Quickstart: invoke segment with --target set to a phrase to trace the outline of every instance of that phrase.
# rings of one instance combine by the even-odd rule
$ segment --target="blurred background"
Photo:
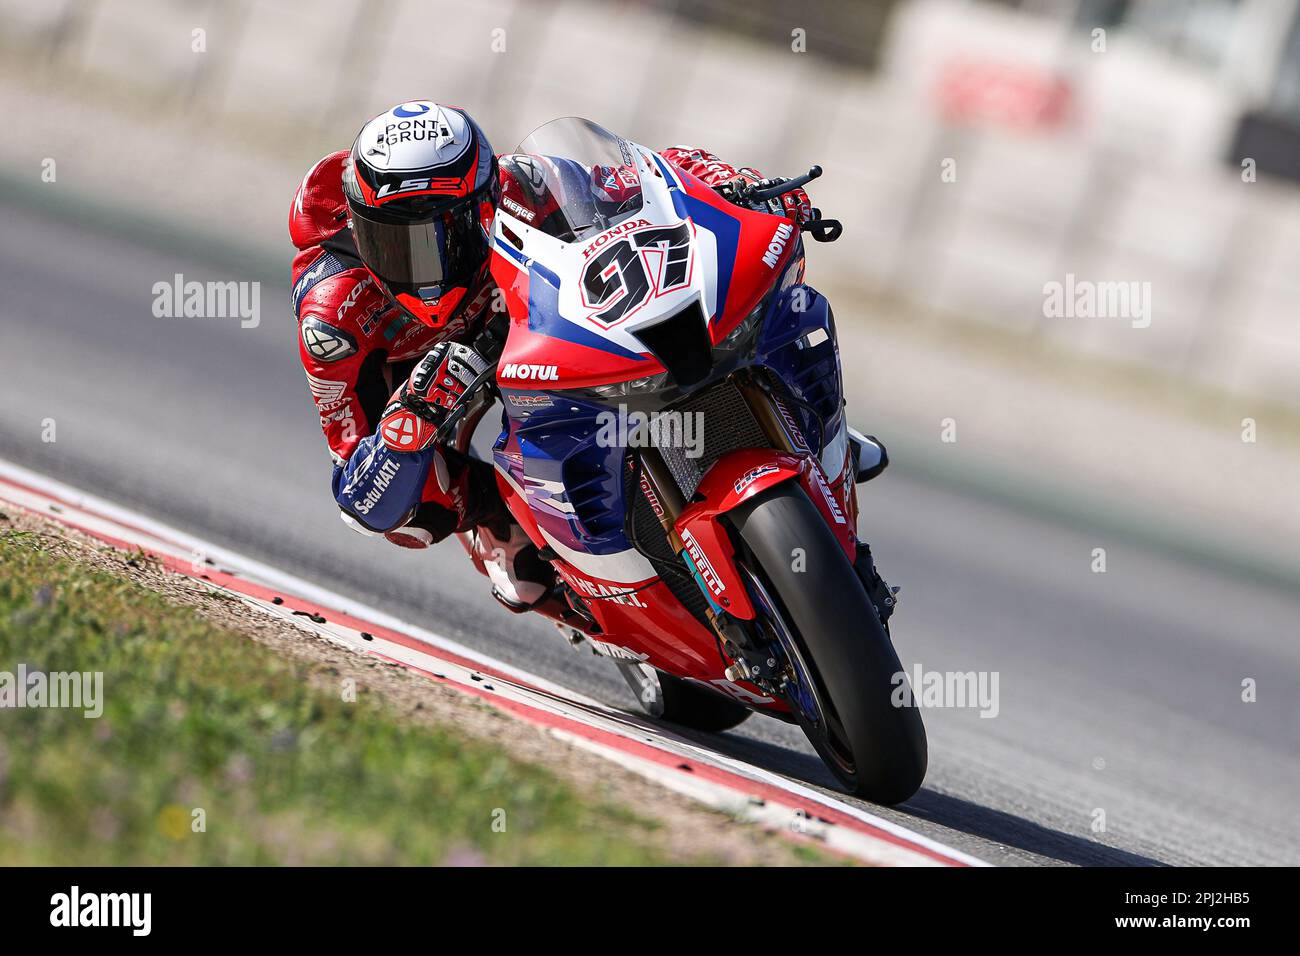
[[[346,146],[365,118],[404,98],[433,97],[471,109],[501,151],[555,115],[584,115],[651,146],[696,143],[771,174],[794,174],[816,161],[828,171],[814,189],[814,202],[849,225],[844,241],[814,249],[811,280],[832,295],[847,333],[848,366],[873,383],[862,424],[919,442],[936,467],[955,465],[959,448],[972,465],[1034,458],[1036,471],[1198,524],[1209,520],[1238,549],[1253,550],[1282,523],[1291,539],[1268,550],[1284,560],[1300,530],[1292,457],[1298,448],[1300,339],[1295,310],[1300,281],[1300,5],[1294,0],[1101,0],[876,2],[492,0],[465,2],[319,0],[306,17],[295,4],[273,0],[0,0],[1,103],[11,131],[0,146],[6,188],[111,207],[107,212],[222,240],[276,273],[289,254],[284,228],[287,201],[303,171],[323,153]],[[1150,282],[1151,325],[1139,329],[1124,320],[1044,317],[1044,285],[1070,276],[1086,281]],[[958,426],[954,448],[934,447],[945,417]],[[1244,418],[1257,421],[1259,442],[1242,447]],[[45,157],[57,159],[57,185],[39,178]]]
[[[624,0],[313,0],[0,0],[0,210],[0,358],[12,403],[0,419],[0,453],[153,507],[167,517],[274,560],[307,562],[359,592],[419,603],[408,582],[362,580],[356,544],[331,514],[326,453],[294,355],[285,218],[297,182],[321,154],[348,146],[365,119],[399,101],[428,97],[469,109],[501,152],[554,116],[583,115],[650,147],[694,143],[774,176],[824,166],[811,198],[846,227],[842,241],[810,248],[808,279],[834,302],[853,421],[890,446],[894,468],[863,500],[890,581],[890,546],[921,651],[1007,671],[1006,719],[938,729],[932,766],[977,752],[976,766],[937,779],[926,812],[934,821],[1070,862],[1093,859],[1059,833],[1087,832],[1095,740],[1106,739],[1152,773],[1117,784],[1111,799],[1184,807],[1176,839],[1134,806],[1128,850],[1158,860],[1296,858],[1295,828],[1285,822],[1298,793],[1300,564],[1300,0]],[[262,325],[150,318],[151,285],[183,270],[186,277],[262,281]],[[1074,281],[1136,283],[1149,290],[1149,321],[1048,314],[1047,289]],[[1248,841],[1226,829],[1212,854],[1195,849],[1228,799],[1239,801],[1229,818],[1261,827]],[[1275,710],[1242,713],[1239,681],[1269,673]],[[1070,805],[1034,819],[1058,837],[1017,827],[1046,787]],[[439,611],[445,628],[472,630],[484,601]],[[60,447],[36,444],[37,422],[48,413],[70,424]],[[366,550],[370,573],[416,565]],[[1031,758],[1052,706],[1056,742]],[[1094,574],[1094,548],[1109,549],[1110,570]]]

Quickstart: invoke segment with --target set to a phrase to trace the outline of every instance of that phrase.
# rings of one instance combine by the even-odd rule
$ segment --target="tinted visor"
[[[409,221],[375,217],[373,210],[350,203],[352,229],[359,255],[373,273],[394,289],[421,287],[436,285],[446,288],[467,284],[488,256],[488,248],[479,213],[480,195],[470,195],[456,204]]]

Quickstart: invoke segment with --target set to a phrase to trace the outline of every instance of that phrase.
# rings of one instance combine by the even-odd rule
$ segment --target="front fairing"
[[[814,453],[839,425],[840,375],[831,317],[824,298],[803,283],[803,247],[798,231],[784,218],[731,205],[703,182],[671,166],[658,154],[580,119],[550,123],[519,145],[526,163],[502,157],[502,169],[515,169],[528,180],[503,193],[518,200],[501,206],[495,218],[492,270],[512,322],[497,374],[506,416],[497,462],[539,513],[539,523],[567,542],[601,553],[629,548],[622,529],[624,448],[607,446],[598,433],[603,412],[654,414],[746,368],[762,366],[783,384]],[[699,347],[709,355],[685,382],[675,340],[650,346],[655,330],[692,312],[700,317]],[[617,166],[616,182],[609,186],[609,170]]]
[[[628,540],[648,505],[637,485],[636,459],[609,423],[665,410],[752,368],[776,383],[815,453],[841,417],[839,362],[830,310],[818,292],[803,284],[803,248],[797,231],[785,219],[732,206],[697,179],[676,170],[650,149],[600,135],[587,158],[594,167],[618,160],[635,168],[639,199],[630,215],[606,216],[599,229],[583,230],[582,203],[563,203],[564,215],[549,220],[552,207],[502,204],[496,218],[491,268],[512,322],[496,376],[504,407],[503,430],[493,450],[511,509],[526,510],[536,540],[555,553],[566,579],[588,602],[607,635],[618,634],[657,667],[736,690],[720,671],[714,635],[682,598],[667,592],[658,558]],[[674,361],[662,361],[641,334],[697,308],[706,361],[703,373],[686,382],[674,377]],[[645,294],[626,309],[607,311],[620,287],[626,295],[641,287],[628,269],[641,270]],[[558,185],[573,190],[586,181],[571,164],[556,164]],[[749,434],[731,429],[727,434],[749,446]],[[756,704],[781,709],[780,702],[763,697]],[[530,201],[541,204],[547,194],[536,188]],[[545,173],[536,182],[550,188]],[[526,194],[505,190],[508,199]]]
[[[537,507],[540,522],[550,530],[598,550],[616,551],[628,547],[620,519],[626,505],[621,469],[625,453],[624,435],[602,427],[606,423],[653,415],[718,384],[742,369],[761,369],[781,384],[811,452],[819,456],[829,475],[836,476],[844,463],[834,450],[844,430],[841,369],[832,313],[825,297],[809,286],[791,281],[774,288],[751,332],[734,350],[714,349],[714,366],[706,379],[685,390],[671,383],[647,393],[600,396],[587,389],[551,388],[551,381],[501,386],[505,417],[498,459]],[[553,498],[555,488],[566,488],[562,503]],[[535,371],[546,376],[551,370],[543,366]],[[792,277],[798,265],[791,263]]]
[[[564,387],[560,370],[545,366],[539,374],[556,376],[528,388],[523,381],[502,382],[508,413],[524,418],[531,405],[545,400],[537,390],[543,386],[555,405],[567,400],[577,406],[650,414],[660,411],[720,382],[741,369],[761,367],[783,383],[800,405],[801,425],[817,452],[821,450],[820,434],[836,434],[842,421],[842,374],[832,312],[824,296],[800,281],[803,271],[803,250],[800,242],[782,274],[761,292],[753,308],[711,347],[711,369],[705,378],[684,388],[665,376],[658,362],[639,366],[635,377],[621,377],[622,388],[611,391],[608,382],[573,388]],[[640,382],[648,382],[650,387],[640,388]]]
[[[732,205],[695,177],[674,168],[655,152],[580,120],[568,119],[547,124],[519,145],[531,152],[503,157],[500,165],[514,179],[502,186],[504,196],[524,199],[502,204],[495,219],[492,271],[513,321],[498,377],[505,388],[521,384],[511,370],[544,365],[555,388],[577,389],[643,379],[668,370],[680,380],[670,383],[687,392],[699,379],[684,382],[660,343],[650,341],[653,331],[688,310],[698,309],[704,324],[705,348],[718,347],[752,312],[795,258],[800,245],[797,230],[784,218]],[[617,162],[617,204],[610,200],[607,182]],[[567,155],[548,155],[545,150],[573,150]]]

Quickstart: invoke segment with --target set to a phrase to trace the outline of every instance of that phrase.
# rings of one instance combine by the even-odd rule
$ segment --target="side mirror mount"
[[[833,219],[818,218],[803,224],[803,231],[811,235],[814,240],[820,242],[834,242],[842,235],[843,228],[841,222]]]
[[[848,431],[855,472],[855,483],[864,483],[877,476],[885,470],[889,462],[887,451],[883,443],[873,436],[865,435],[850,426]]]

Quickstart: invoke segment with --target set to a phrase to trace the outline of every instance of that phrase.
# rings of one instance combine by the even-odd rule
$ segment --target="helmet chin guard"
[[[418,290],[416,295],[402,292],[390,296],[399,308],[423,324],[435,328],[442,328],[451,322],[466,299],[469,290],[464,287],[456,287],[444,295],[430,296],[426,290]]]

